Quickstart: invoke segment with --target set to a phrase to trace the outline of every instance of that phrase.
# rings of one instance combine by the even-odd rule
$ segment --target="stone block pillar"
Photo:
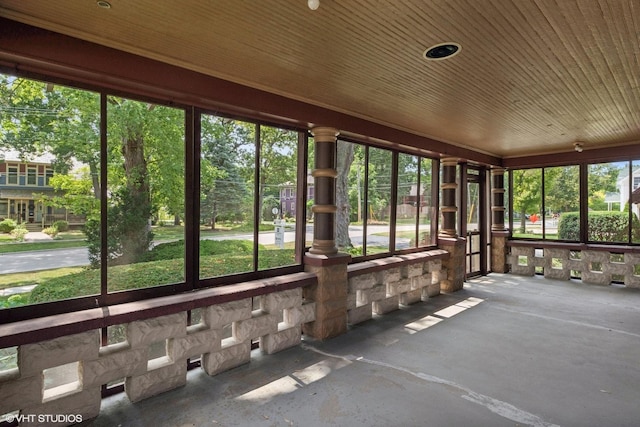
[[[491,271],[499,273],[505,273],[509,271],[507,260],[508,252],[507,242],[509,235],[508,229],[506,230],[504,221],[505,217],[505,213],[504,198],[505,194],[504,183],[504,174],[505,170],[502,168],[493,168],[491,172],[492,187],[491,188],[491,209],[492,215],[491,238]]]
[[[443,267],[446,271],[446,275],[441,282],[441,291],[446,292],[454,292],[463,288],[465,272],[465,259],[466,239],[458,237],[456,227],[458,208],[456,205],[458,186],[456,182],[456,170],[458,158],[447,158],[442,160],[442,171],[441,190],[442,194],[441,207],[442,226],[438,238],[438,246],[442,249],[446,250],[450,253],[450,257],[443,262]]]
[[[312,174],[315,181],[315,203],[312,209],[314,216],[314,237],[312,245],[304,260],[306,271],[317,274],[318,284],[304,289],[304,299],[315,302],[315,320],[302,326],[304,333],[317,339],[326,339],[345,333],[347,329],[347,301],[348,289],[347,266],[351,257],[347,254],[340,254],[335,244],[336,225],[335,182],[337,176],[336,165],[336,140],[338,133],[336,129],[328,127],[316,127],[312,129],[315,146],[315,159]]]
[[[447,293],[454,292],[462,289],[464,283],[465,271],[466,239],[446,237],[438,237],[438,244],[439,248],[446,250],[450,255],[448,259],[443,260],[442,264],[445,276],[441,279],[440,287],[441,291]]]
[[[305,270],[317,274],[317,284],[304,288],[304,298],[315,302],[315,321],[303,325],[303,332],[311,337],[322,340],[337,336],[347,332],[348,317],[347,312],[348,286],[347,265],[351,258],[349,254],[326,255],[306,254],[305,259]]]

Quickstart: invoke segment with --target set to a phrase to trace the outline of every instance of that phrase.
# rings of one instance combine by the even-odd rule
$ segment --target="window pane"
[[[619,242],[626,243],[629,239],[629,232],[628,211],[624,213],[625,206],[624,197],[628,198],[629,190],[629,181],[628,162],[619,162],[615,163],[608,163],[592,164],[588,166],[588,241],[603,242]]]
[[[580,215],[579,166],[567,166],[563,167],[544,168],[545,199],[544,203],[545,211],[545,239],[557,239],[575,241],[580,239],[579,227],[580,223]]]
[[[315,186],[314,179],[312,175],[312,172],[314,168],[315,148],[313,138],[308,138],[307,150],[307,178],[306,211],[305,244],[305,248],[311,247],[313,242],[314,226],[314,217],[312,209],[315,199]]]
[[[296,190],[297,164],[297,132],[266,126],[260,126],[260,155],[259,206],[261,206],[261,219],[260,223],[258,268],[261,270],[295,264],[295,219],[296,197],[290,194]]]
[[[541,169],[528,169],[526,170],[518,170],[512,171],[513,175],[513,208],[514,224],[513,237],[519,237],[542,238],[541,215],[542,200],[541,197],[542,192],[541,190],[542,180]]]
[[[108,98],[107,125],[107,168],[107,212],[108,272],[107,287],[110,292],[181,282],[184,278],[184,228],[180,220],[184,215],[184,110],[111,96]],[[92,264],[99,262],[99,252],[89,251]]]
[[[7,162],[0,165],[0,176],[8,175],[6,184],[12,184],[12,188],[0,192],[0,221],[6,225],[0,231],[0,243],[4,252],[12,252],[16,249],[29,248],[29,243],[15,246],[14,242],[30,238],[25,227],[35,231],[46,231],[47,235],[38,243],[38,249],[52,249],[50,256],[44,257],[31,250],[18,253],[6,253],[0,266],[1,283],[0,308],[4,308],[98,294],[100,290],[99,273],[84,269],[88,263],[86,237],[82,231],[86,219],[98,212],[99,204],[97,198],[99,183],[91,173],[98,170],[99,152],[99,95],[91,92],[4,75],[0,75],[0,105],[4,106],[0,115],[3,145],[0,155]],[[50,186],[38,185],[38,170],[48,172]]]
[[[254,271],[254,191],[256,154],[255,143],[255,124],[208,115],[202,115],[201,122],[200,199],[200,278],[216,277],[236,273]]]
[[[432,232],[432,224],[436,217],[436,208],[435,204],[432,200],[433,170],[433,165],[434,161],[432,159],[422,158],[420,172],[420,191],[421,195],[419,203],[419,235],[418,246],[427,246],[435,244],[435,233]]]
[[[395,249],[406,249],[412,247],[416,247],[416,227],[418,211],[420,207],[421,197],[422,192],[418,187],[418,157],[400,153],[398,157],[397,203],[396,212]]]
[[[389,245],[390,225],[389,221],[390,211],[391,189],[392,161],[392,155],[391,151],[370,147],[369,152],[367,190],[367,231],[365,253],[367,255],[389,251]]]

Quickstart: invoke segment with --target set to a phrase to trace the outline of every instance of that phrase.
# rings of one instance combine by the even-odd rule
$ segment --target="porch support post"
[[[336,149],[338,130],[328,127],[316,127],[311,131],[314,138],[315,156],[312,174],[314,181],[314,198],[315,204],[311,207],[314,215],[314,237],[310,253],[327,255],[339,252],[335,244],[335,218],[336,214],[335,183],[337,175],[336,166]]]
[[[441,161],[442,169],[441,191],[442,195],[440,212],[441,210],[442,226],[438,238],[438,246],[443,249],[447,250],[450,254],[449,258],[442,263],[446,270],[447,278],[441,281],[441,290],[444,292],[454,292],[463,288],[465,272],[465,247],[466,239],[459,237],[456,230],[456,219],[458,211],[456,204],[458,186],[456,182],[456,167],[458,162],[458,158],[446,158]]]
[[[347,300],[348,288],[347,265],[351,258],[348,254],[339,253],[335,243],[336,226],[335,221],[336,209],[336,149],[338,130],[330,127],[315,127],[311,131],[314,138],[315,156],[312,174],[314,178],[314,203],[312,210],[314,217],[314,236],[312,246],[304,258],[305,270],[316,274],[318,284],[304,288],[303,293],[305,299],[315,302],[316,310],[315,321],[303,325],[303,333],[321,341],[347,332]]]
[[[508,252],[507,242],[509,233],[505,226],[505,198],[504,177],[505,169],[496,167],[491,170],[491,210],[492,214],[491,237],[491,271],[499,273],[504,273],[508,272],[507,256]]]

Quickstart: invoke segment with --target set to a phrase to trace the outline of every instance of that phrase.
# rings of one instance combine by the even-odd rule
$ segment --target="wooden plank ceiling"
[[[322,0],[314,12],[307,7],[307,0],[134,0],[109,0],[111,8],[101,8],[96,1],[46,1],[0,0],[0,16],[80,38],[360,117],[434,139],[505,158],[537,154],[571,151],[575,141],[583,142],[585,150],[640,142],[640,0]],[[426,48],[442,42],[455,42],[462,46],[460,53],[448,60],[428,61],[422,56]]]

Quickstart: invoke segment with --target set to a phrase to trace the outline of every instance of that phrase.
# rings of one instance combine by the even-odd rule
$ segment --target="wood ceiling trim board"
[[[81,82],[134,93],[142,96],[172,98],[181,103],[195,103],[203,107],[221,105],[253,111],[256,117],[280,117],[290,120],[297,120],[298,124],[317,123],[336,127],[358,135],[367,135],[394,143],[400,143],[448,155],[456,156],[486,164],[498,165],[502,162],[499,158],[474,151],[467,148],[455,146],[352,116],[219,79],[128,53],[0,18],[0,60],[19,61],[27,67],[33,67],[33,72],[45,73],[57,67],[59,77],[78,78]],[[66,49],[48,50],[49,45],[66,46]],[[135,76],[146,76],[145,80],[135,80]],[[57,64],[50,67],[45,64]]]

